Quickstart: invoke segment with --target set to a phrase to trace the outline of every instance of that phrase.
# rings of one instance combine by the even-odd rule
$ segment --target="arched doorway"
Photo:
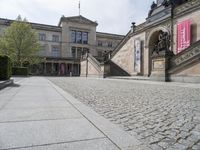
[[[156,44],[158,43],[159,39],[159,35],[161,31],[164,32],[166,32],[170,35],[169,33],[171,32],[167,29],[163,27],[159,27],[151,31],[147,39],[147,47],[149,56],[148,57],[148,65],[149,63],[148,68],[148,76],[150,76],[152,71],[152,54]]]

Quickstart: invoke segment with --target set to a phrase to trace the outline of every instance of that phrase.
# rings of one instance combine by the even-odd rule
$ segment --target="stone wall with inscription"
[[[200,62],[190,67],[185,69],[185,70],[182,71],[175,75],[180,76],[199,76],[200,78]]]
[[[178,81],[185,82],[185,79],[187,82],[191,82],[192,81],[198,83],[200,82],[200,41],[199,41],[195,43],[190,47],[188,48],[184,51],[177,55],[172,59],[171,60],[171,67],[172,67],[169,71],[170,76],[172,81]]]

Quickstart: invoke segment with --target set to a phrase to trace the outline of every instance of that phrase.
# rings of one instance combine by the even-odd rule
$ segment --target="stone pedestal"
[[[110,74],[111,70],[110,72],[110,64],[106,63],[104,65],[103,63],[103,68],[104,66],[103,71],[104,69],[103,73],[104,75],[103,76],[104,78],[110,76],[111,72]]]
[[[153,54],[152,57],[152,69],[151,73],[150,80],[157,81],[162,81],[164,82],[169,81],[169,77],[167,72],[169,67],[169,60],[171,56],[171,54],[169,51],[168,53],[164,51],[157,54]]]

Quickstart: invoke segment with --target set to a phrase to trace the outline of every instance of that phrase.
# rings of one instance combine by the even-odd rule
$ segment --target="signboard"
[[[191,24],[190,20],[186,20],[184,21],[183,21],[177,24],[177,54],[184,50],[185,49],[190,46],[191,38],[190,34],[191,35],[190,31],[191,33],[190,24]]]
[[[140,40],[136,40],[135,43],[135,55],[134,64],[135,72],[140,73],[141,73],[141,41]]]

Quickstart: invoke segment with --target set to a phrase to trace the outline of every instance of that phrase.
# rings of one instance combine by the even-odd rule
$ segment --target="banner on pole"
[[[141,73],[141,41],[140,40],[136,40],[135,43],[135,55],[134,64],[135,72],[140,73]]]

